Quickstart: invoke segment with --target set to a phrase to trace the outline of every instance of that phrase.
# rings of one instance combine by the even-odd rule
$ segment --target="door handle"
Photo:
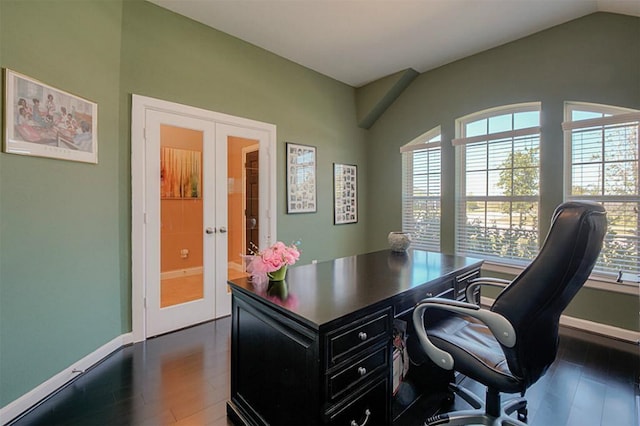
[[[212,234],[216,232],[215,228],[209,227],[207,227],[205,231],[208,234]],[[226,230],[225,231],[226,233]]]
[[[220,227],[219,230],[220,233],[226,233],[227,231],[226,227]]]

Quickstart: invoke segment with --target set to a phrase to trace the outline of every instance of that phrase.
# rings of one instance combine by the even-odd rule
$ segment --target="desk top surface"
[[[336,259],[315,264],[290,267],[285,282],[255,284],[248,278],[235,279],[229,283],[233,289],[260,299],[278,309],[282,309],[312,326],[318,327],[349,314],[392,298],[410,290],[456,276],[461,269],[481,266],[482,260],[473,258],[449,255],[413,249],[409,249],[406,253],[397,253],[386,250]]]

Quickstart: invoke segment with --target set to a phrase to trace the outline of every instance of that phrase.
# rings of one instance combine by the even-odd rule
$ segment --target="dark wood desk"
[[[272,285],[255,286],[245,278],[230,282],[232,293],[231,398],[227,405],[227,414],[237,424],[309,425],[316,424],[335,424],[362,425],[364,421],[375,425],[392,423],[392,333],[393,319],[410,313],[417,302],[426,297],[436,296],[452,298],[464,297],[464,287],[469,279],[478,276],[482,260],[414,250],[399,254],[386,250],[367,254],[347,257],[321,263],[290,268],[285,282]]]

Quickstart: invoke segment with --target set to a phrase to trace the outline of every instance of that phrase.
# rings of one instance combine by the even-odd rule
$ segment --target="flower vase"
[[[269,281],[283,281],[285,278],[287,270],[287,265],[284,265],[279,269],[275,271],[266,274],[268,275]]]
[[[267,293],[268,296],[275,299],[280,302],[284,302],[289,298],[288,290],[288,286],[286,281],[283,280],[279,281],[270,281],[268,286]]]

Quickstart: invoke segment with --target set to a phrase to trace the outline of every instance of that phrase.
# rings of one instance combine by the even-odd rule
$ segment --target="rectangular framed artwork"
[[[161,168],[160,172],[161,182],[161,198],[166,199],[176,199],[191,198],[198,199],[202,197],[202,153],[198,151],[174,148],[162,147],[160,159]]]
[[[341,224],[356,223],[358,219],[357,190],[357,166],[351,165],[334,163],[334,224]]]
[[[316,148],[312,146],[303,145],[291,143],[286,143],[286,156],[287,202],[287,214],[300,213],[312,213],[317,211],[316,169]]]
[[[97,104],[5,68],[4,89],[5,114],[4,121],[4,151],[8,153],[52,158],[97,164]]]

